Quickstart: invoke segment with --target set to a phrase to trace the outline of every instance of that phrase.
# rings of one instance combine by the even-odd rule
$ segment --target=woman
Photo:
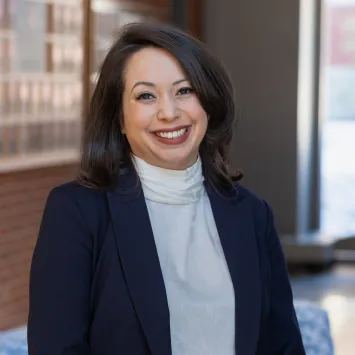
[[[227,155],[232,136],[234,113],[233,92],[230,81],[220,63],[210,55],[201,43],[178,30],[164,25],[136,24],[125,27],[104,61],[93,96],[85,134],[80,176],[77,180],[55,188],[48,198],[31,268],[28,342],[30,355],[149,355],[224,355],[275,354],[302,355],[304,350],[293,306],[292,295],[282,250],[275,229],[271,210],[268,205],[231,180],[227,171]]]

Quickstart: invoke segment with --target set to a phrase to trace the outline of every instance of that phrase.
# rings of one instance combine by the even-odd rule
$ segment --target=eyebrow
[[[133,91],[135,87],[140,86],[138,85],[143,85],[151,87],[155,87],[156,85],[153,83],[145,81],[139,81],[137,82],[136,82],[132,88],[131,92],[132,91]],[[187,81],[188,80],[184,78],[179,80],[178,80],[173,83],[174,86],[179,84],[185,81]]]

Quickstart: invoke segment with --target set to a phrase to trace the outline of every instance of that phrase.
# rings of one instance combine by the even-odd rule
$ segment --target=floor
[[[337,265],[328,271],[318,274],[301,274],[291,276],[291,281],[295,299],[300,299],[313,301],[321,305],[328,311],[333,339],[334,339],[335,355],[355,355],[355,265]]]

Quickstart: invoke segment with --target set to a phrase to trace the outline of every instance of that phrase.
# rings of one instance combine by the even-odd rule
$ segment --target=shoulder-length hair
[[[228,156],[233,134],[233,125],[235,114],[234,91],[229,78],[222,64],[214,57],[209,52],[201,42],[178,29],[169,25],[145,23],[136,23],[124,26],[121,30],[119,38],[112,46],[102,64],[97,83],[92,96],[83,139],[83,147],[80,171],[78,178],[79,183],[85,186],[104,189],[114,188],[118,183],[123,167],[133,167],[130,145],[122,131],[123,119],[122,101],[125,82],[125,69],[127,62],[133,54],[146,47],[155,47],[163,49],[171,53],[177,60],[186,74],[203,107],[209,118],[207,132],[201,143],[199,150],[205,179],[210,185],[219,190],[227,190],[233,186],[233,180],[228,173]]]

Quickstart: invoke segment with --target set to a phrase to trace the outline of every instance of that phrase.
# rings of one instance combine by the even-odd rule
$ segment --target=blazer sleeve
[[[86,225],[77,203],[62,187],[54,189],[50,194],[45,207],[38,238],[33,256],[30,274],[29,309],[28,328],[28,343],[29,355],[89,355],[88,335],[90,311],[89,305],[91,281],[92,237]]]
[[[266,323],[259,348],[258,354],[267,355],[305,355],[303,343],[293,303],[293,296],[288,274],[286,262],[280,241],[275,226],[273,214],[271,209],[265,202],[267,213],[266,245],[269,263],[269,282],[268,290],[270,306]]]

